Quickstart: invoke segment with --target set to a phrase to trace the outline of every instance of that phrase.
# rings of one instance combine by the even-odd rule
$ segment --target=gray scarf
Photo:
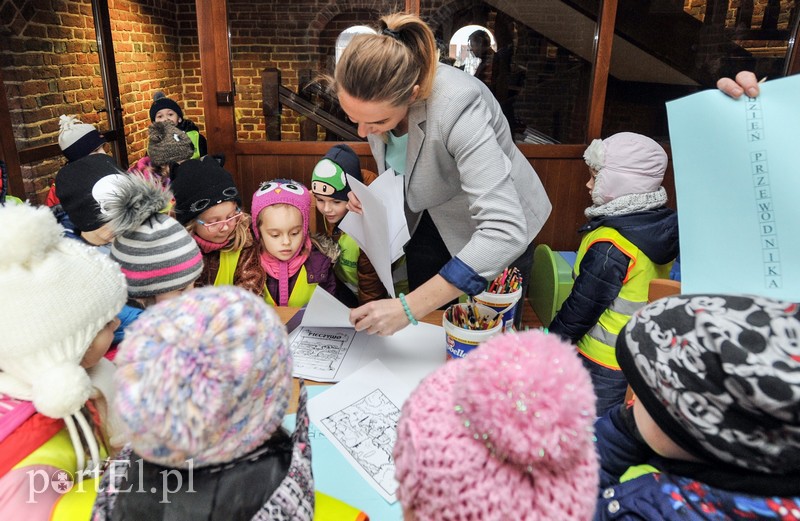
[[[637,212],[655,209],[665,205],[668,198],[664,188],[660,187],[657,191],[638,194],[630,194],[618,197],[602,205],[594,205],[585,209],[585,214],[587,218],[592,218],[602,216],[614,216],[625,215]]]

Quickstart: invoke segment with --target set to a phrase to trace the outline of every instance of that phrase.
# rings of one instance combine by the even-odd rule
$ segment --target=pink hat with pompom
[[[553,335],[533,331],[501,335],[486,342],[464,359],[449,362],[424,380],[403,406],[394,451],[399,498],[405,510],[413,511],[417,519],[436,519],[444,521],[508,519],[523,520],[590,519],[594,510],[598,483],[598,463],[593,443],[594,397],[590,379],[572,347]]]

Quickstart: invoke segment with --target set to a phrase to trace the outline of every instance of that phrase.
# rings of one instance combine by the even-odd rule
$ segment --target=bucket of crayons
[[[463,358],[481,343],[502,331],[502,316],[490,307],[475,303],[461,303],[450,306],[443,315],[443,326],[446,332],[447,352],[447,360]]]
[[[475,302],[488,306],[497,312],[502,313],[502,320],[503,324],[502,331],[505,332],[513,329],[515,312],[522,293],[521,282],[522,284],[522,278],[518,269],[515,267],[510,269],[506,268],[489,286],[486,291],[472,297]]]

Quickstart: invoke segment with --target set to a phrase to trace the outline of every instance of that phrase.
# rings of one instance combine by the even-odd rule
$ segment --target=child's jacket
[[[12,399],[0,394],[0,519],[10,520],[38,521],[88,519],[96,496],[97,478],[85,478],[79,485],[76,480],[77,460],[69,434],[63,420],[56,420],[37,413],[30,402]],[[101,449],[101,456],[105,458],[105,452]]]
[[[573,276],[575,280],[572,290],[549,327],[550,331],[556,333],[578,345],[579,350],[588,358],[606,367],[618,369],[614,350],[616,336],[634,312],[646,304],[649,281],[655,278],[666,278],[678,251],[678,233],[677,214],[669,208],[662,208],[619,216],[600,216],[593,219],[579,230],[585,234],[577,254]]]
[[[597,447],[601,465],[600,485],[595,520],[655,520],[676,521],[790,520],[800,518],[800,481],[797,477],[755,476],[752,472],[714,468],[706,465],[659,458],[649,447],[634,439],[622,412],[625,405],[612,409],[596,422]],[[723,484],[726,489],[698,477],[704,475]],[[682,471],[695,477],[681,475]]]

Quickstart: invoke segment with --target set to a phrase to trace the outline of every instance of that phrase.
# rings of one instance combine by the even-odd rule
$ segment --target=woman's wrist
[[[407,318],[412,325],[418,325],[418,321],[413,314],[405,297],[405,293],[399,293],[399,299]]]

